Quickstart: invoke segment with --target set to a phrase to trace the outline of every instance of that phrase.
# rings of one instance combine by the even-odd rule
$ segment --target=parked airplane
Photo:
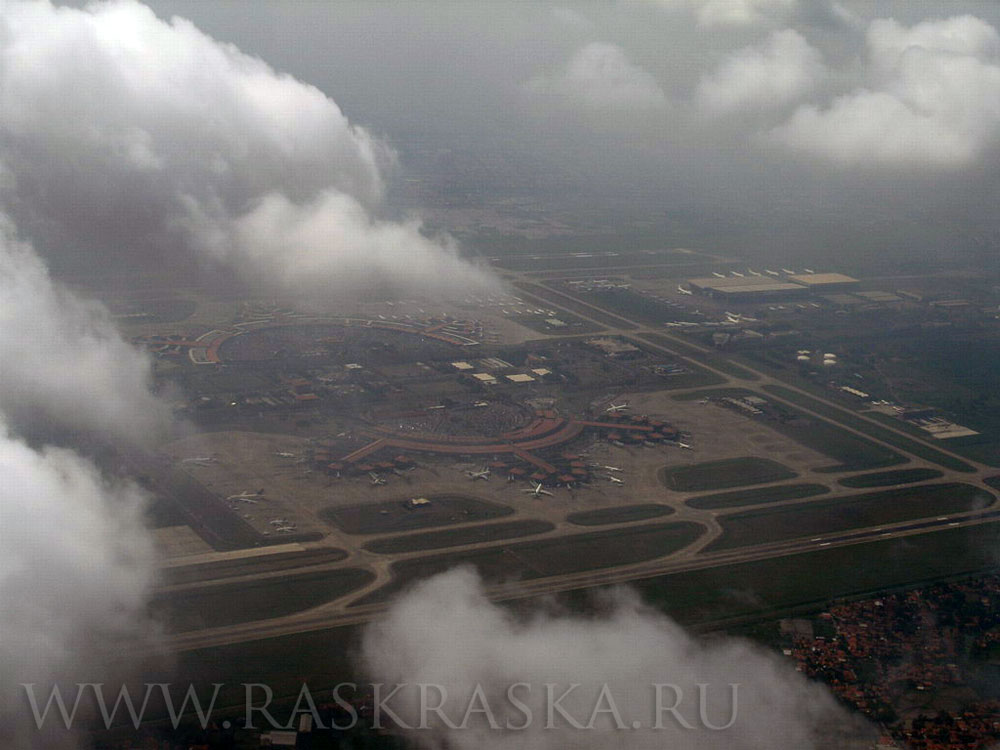
[[[748,268],[747,272],[753,276],[759,277],[763,275],[759,272],[757,272],[752,269]]]
[[[231,495],[226,498],[228,500],[234,500],[246,502],[257,502],[257,499],[261,499],[263,494],[263,487],[256,492],[246,491],[237,494]]]
[[[522,492],[529,493],[533,495],[533,497],[538,498],[543,495],[552,496],[552,493],[544,489],[540,482],[535,484],[533,488],[529,489],[525,489],[521,490]]]
[[[275,452],[276,456],[284,458],[294,458],[298,455],[290,452],[277,451],[279,452]]]
[[[684,442],[678,441],[677,446],[683,449],[689,450],[693,450],[692,446],[689,444]]]
[[[717,277],[718,278],[726,278],[723,274],[716,272],[712,272],[713,276]]]
[[[484,466],[481,470],[477,471],[467,471],[466,474],[474,481],[478,479],[482,479],[488,481],[490,477],[491,472],[489,468]]]
[[[699,404],[704,405],[709,404],[711,401],[710,397],[705,397],[707,398],[700,399],[698,402]]]
[[[794,271],[786,268],[782,268],[781,270],[785,273],[790,275],[794,275],[795,273]]]
[[[618,413],[622,411],[626,410],[630,408],[627,402],[620,404],[616,404],[612,402],[606,409],[606,412],[611,413]]]
[[[275,530],[280,533],[289,533],[294,531],[296,527],[289,525],[282,526],[278,526]]]
[[[803,268],[804,272],[808,274],[813,274],[816,272],[812,269],[808,268]]]
[[[624,484],[623,480],[611,474],[606,475],[606,477],[612,484]]]
[[[205,456],[203,457],[193,457],[182,459],[182,463],[191,463],[203,465],[218,463],[218,459],[210,456]]]
[[[779,276],[778,272],[769,269],[765,269],[765,273],[772,276]]]
[[[624,470],[620,468],[608,465],[604,465],[600,467],[603,468],[611,472],[620,472]]]
[[[687,295],[692,295],[693,293],[691,290],[687,289],[680,285],[677,286],[677,291],[682,294]]]
[[[745,278],[745,274],[735,271],[730,271],[730,274],[735,277],[744,278]]]
[[[288,525],[291,523],[286,519],[280,518],[276,518],[269,521],[272,526],[279,526]]]
[[[371,486],[380,486],[386,484],[386,480],[374,472],[369,472],[369,476],[371,480]]]

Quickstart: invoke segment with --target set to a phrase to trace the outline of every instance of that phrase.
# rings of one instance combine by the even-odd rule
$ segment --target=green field
[[[299,567],[334,563],[346,558],[348,554],[345,550],[325,547],[291,552],[283,552],[260,556],[256,556],[165,568],[160,572],[162,582],[166,584],[177,584],[266,572],[270,573]]]
[[[150,607],[155,617],[166,625],[168,629],[177,632],[230,625],[282,616],[320,605],[360,588],[374,579],[374,574],[366,570],[355,568],[345,568],[336,570],[309,573],[257,580],[203,586],[193,590],[159,595],[154,600]]]
[[[907,452],[946,468],[971,474],[976,469],[963,461],[945,454],[931,447],[867,420],[846,410],[830,406],[813,398],[781,386],[764,385],[764,390],[776,396],[811,410],[827,418],[834,420]]]
[[[689,522],[677,522],[575,534],[537,542],[524,542],[463,553],[455,552],[396,562],[392,565],[393,579],[388,585],[359,600],[354,604],[365,604],[384,601],[416,580],[426,578],[461,564],[474,565],[488,582],[525,580],[637,563],[668,555],[690,544],[704,533],[704,526]]]
[[[798,475],[786,467],[774,461],[751,457],[742,457],[683,466],[667,467],[661,470],[659,476],[661,482],[671,490],[682,492],[695,492],[766,483],[794,478]]]
[[[971,485],[950,483],[908,487],[786,506],[764,508],[720,517],[719,521],[724,534],[706,548],[715,551],[838,532],[984,508],[993,503],[995,496]]]
[[[709,510],[777,502],[802,498],[829,493],[830,489],[824,485],[806,483],[764,488],[751,489],[697,496],[686,500],[685,503],[693,508]]]
[[[881,468],[901,463],[905,460],[901,455],[879,444],[850,432],[829,421],[815,418],[793,407],[775,404],[782,415],[778,418],[756,418],[771,428],[797,442],[835,460],[837,464],[817,469],[822,472],[860,471]],[[735,388],[719,388],[679,395],[677,399],[691,400],[709,397],[715,398],[730,397],[738,398],[750,395],[761,395],[745,389]]]
[[[513,508],[479,499],[459,496],[432,496],[430,505],[409,510],[405,505],[405,498],[396,501],[327,508],[322,510],[319,515],[326,521],[351,534],[366,534],[398,532],[477,521],[491,520],[513,514]]]
[[[383,554],[402,553],[488,542],[549,532],[554,529],[553,523],[537,520],[519,520],[478,526],[468,527],[379,539],[366,543],[363,548],[370,551]]]
[[[650,333],[638,337],[650,343],[660,346],[713,368],[730,376],[751,381],[759,379],[757,375],[733,362],[721,355],[711,351],[706,351],[676,338],[672,338],[662,334],[654,334]]]
[[[567,515],[566,520],[575,525],[590,526],[631,522],[669,515],[675,513],[674,509],[664,505],[654,504],[638,504],[636,505],[617,506],[573,513]]]
[[[840,485],[852,488],[859,488],[880,487],[919,482],[939,478],[944,475],[938,470],[926,468],[913,468],[911,469],[902,469],[847,477],[837,480]]]
[[[1000,522],[950,529],[917,535],[824,549],[787,556],[667,575],[631,583],[648,602],[685,623],[696,624],[749,616],[764,616],[795,607],[822,609],[831,599],[856,595],[902,585],[914,585],[938,578],[1000,568]]]

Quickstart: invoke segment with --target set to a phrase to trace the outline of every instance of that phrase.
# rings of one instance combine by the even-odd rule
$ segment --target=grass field
[[[901,463],[905,460],[901,455],[879,444],[850,432],[831,422],[815,418],[783,403],[780,407],[781,418],[768,419],[757,417],[764,424],[795,441],[833,459],[838,463],[817,470],[825,472],[860,471],[881,468]],[[730,397],[738,398],[750,395],[761,395],[745,389],[735,388],[720,388],[694,392],[675,397],[679,399],[691,400],[709,397],[715,398]]]
[[[797,474],[781,464],[770,460],[750,457],[742,457],[682,466],[663,468],[659,475],[661,482],[670,489],[682,492],[695,492],[766,483],[795,478]]]
[[[699,496],[685,500],[686,504],[694,508],[710,510],[768,503],[797,499],[829,493],[830,489],[823,485],[806,483],[764,488],[742,490]]]
[[[347,551],[333,548],[319,548],[310,550],[278,553],[269,555],[235,559],[166,568],[160,572],[165,584],[175,584],[237,576],[252,573],[271,572],[310,565],[316,565],[334,563],[347,557]]]
[[[812,551],[794,555],[667,575],[631,583],[648,602],[685,623],[696,624],[752,615],[761,616],[796,607],[822,609],[831,599],[856,595],[902,585],[914,585],[939,578],[1000,568],[1000,522],[950,529],[917,535]]]
[[[468,527],[379,539],[366,543],[363,548],[373,552],[385,554],[401,553],[487,542],[544,533],[554,529],[553,524],[538,520],[519,520],[478,526]]]
[[[939,579],[1000,569],[1000,522],[812,551],[790,556],[659,576],[630,583],[650,605],[691,627],[716,625],[740,618],[772,618],[824,609],[832,599],[866,595],[895,587],[914,586]],[[304,681],[315,694],[345,680],[360,679],[350,658],[360,643],[360,627],[342,627],[181,653],[177,656],[176,673],[199,684],[199,695],[212,695],[211,683],[223,683],[217,706],[232,706],[241,716],[246,707],[242,683],[259,682],[265,674],[277,697],[288,696],[293,702]],[[175,675],[164,670],[161,674],[150,673],[155,681],[169,682]],[[148,715],[166,715],[156,705]],[[583,593],[571,599],[584,599]]]
[[[513,509],[503,505],[473,498],[458,496],[431,496],[431,505],[413,509],[406,509],[404,500],[328,508],[321,511],[319,516],[350,534],[367,534],[396,532],[499,518],[513,513]]]
[[[750,371],[732,362],[723,356],[710,351],[706,351],[685,342],[659,334],[643,334],[640,338],[656,345],[662,346],[677,353],[709,366],[730,376],[746,380],[759,380],[758,376]]]
[[[990,493],[970,485],[951,483],[901,488],[793,505],[759,509],[725,516],[718,519],[724,534],[706,548],[714,551],[817,535],[985,508],[995,500]]]
[[[361,604],[383,601],[418,579],[426,578],[461,564],[474,565],[487,581],[494,582],[532,579],[636,563],[664,556],[683,548],[705,533],[701,525],[689,522],[677,522],[576,534],[538,542],[523,542],[474,552],[448,553],[397,562],[392,565],[393,577],[392,583],[355,602]]]
[[[843,486],[853,488],[859,488],[880,487],[919,482],[940,478],[943,474],[935,469],[923,468],[909,468],[861,475],[839,479],[838,483]]]
[[[254,581],[205,586],[199,589],[158,596],[151,605],[151,610],[170,630],[179,632],[273,618],[310,608],[356,590],[374,579],[374,574],[366,570],[355,568],[344,568],[339,570],[308,573]]]
[[[765,385],[764,390],[781,398],[809,409],[825,417],[839,422],[914,455],[949,469],[968,473],[975,472],[974,468],[960,459],[954,458],[939,451],[858,416],[846,410],[829,406],[813,398],[780,386]]]
[[[955,438],[944,441],[944,446],[950,450],[966,458],[983,463],[989,466],[1000,467],[1000,440],[995,433],[987,430],[979,435],[961,438]],[[929,434],[918,427],[890,415],[874,411],[867,411],[864,416],[883,425],[900,430],[917,438],[927,439]]]
[[[635,505],[617,506],[573,513],[567,515],[566,520],[575,525],[592,526],[630,522],[648,519],[673,514],[674,510],[668,506],[656,504],[639,504]]]

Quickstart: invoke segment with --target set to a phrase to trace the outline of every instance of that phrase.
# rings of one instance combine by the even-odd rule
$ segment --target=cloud
[[[723,113],[769,109],[786,105],[806,95],[822,80],[826,73],[820,53],[799,33],[790,28],[772,33],[765,43],[740,50],[728,57],[712,74],[703,76],[696,89],[696,99],[700,107],[711,113]]]
[[[684,11],[694,13],[699,25],[706,27],[733,26],[752,26],[774,21],[779,22],[790,15],[798,6],[797,0],[651,0],[653,4],[671,11]]]
[[[0,474],[3,478],[0,519],[4,542],[0,547],[0,740],[4,747],[49,748],[72,746],[72,737],[61,731],[55,735],[36,731],[21,683],[35,683],[43,706],[53,683],[58,681],[69,696],[73,695],[73,683],[99,681],[109,673],[106,663],[128,645],[144,643],[155,632],[143,613],[153,582],[154,552],[142,520],[145,499],[142,492],[132,485],[107,481],[91,464],[69,450],[53,448],[34,450],[15,437],[0,417]]]
[[[610,745],[629,748],[739,749],[808,748],[840,746],[828,732],[858,733],[858,725],[821,686],[809,682],[768,651],[739,640],[698,641],[667,618],[643,606],[634,596],[623,590],[610,593],[603,603],[604,614],[587,617],[539,611],[519,617],[489,602],[475,572],[462,567],[422,582],[396,602],[382,620],[368,626],[363,643],[363,660],[372,677],[389,685],[407,684],[388,705],[408,724],[420,724],[419,683],[443,686],[447,694],[443,710],[449,721],[459,726],[478,685],[499,726],[530,724],[522,730],[489,729],[485,715],[474,716],[467,729],[450,729],[444,721],[428,714],[428,729],[413,731],[412,738],[425,747],[478,748],[605,748]],[[619,712],[600,715],[591,731],[575,728],[559,714],[554,714],[553,729],[546,729],[546,684],[554,685],[554,699],[575,683],[579,685],[561,705],[576,722],[587,725],[596,705],[609,709],[608,694]],[[694,728],[684,729],[675,715],[662,714],[661,728],[654,729],[657,683],[678,685],[682,698],[677,713]],[[506,697],[509,685],[525,683],[514,695],[532,710],[532,721]],[[722,727],[733,716],[731,683],[738,683],[735,721],[730,729],[715,731],[705,728],[703,721]],[[706,684],[705,719],[699,715],[698,684]],[[674,690],[661,687],[661,705],[674,705]],[[428,703],[437,702],[437,690],[428,692]],[[606,683],[609,690],[602,703],[600,693]],[[633,721],[641,722],[644,728],[632,729]],[[617,732],[618,718],[626,729]]]
[[[100,433],[106,437],[142,443],[162,432],[170,418],[168,408],[151,394],[151,366],[146,356],[121,338],[103,306],[82,300],[53,282],[44,264],[29,245],[16,240],[11,224],[0,214],[0,359],[3,363],[3,376],[0,380],[0,410],[18,429],[49,437],[57,431],[80,430]]]
[[[366,213],[332,242],[301,227],[284,225],[306,243],[297,247],[297,258],[323,273],[327,295],[354,291],[336,271],[340,263],[357,266],[372,252],[381,260],[393,254],[399,268],[385,262],[380,268],[394,283],[427,284],[436,292],[455,284],[492,283],[483,271],[460,265],[453,245],[424,237],[417,222],[391,223],[380,217],[387,173],[396,158],[389,147],[366,130],[349,122],[335,102],[316,88],[279,73],[260,60],[209,37],[183,18],[161,21],[146,6],[127,0],[71,9],[42,2],[8,2],[0,23],[0,159],[13,183],[4,196],[10,213],[46,253],[84,246],[101,254],[110,246],[163,265],[188,262],[218,248],[221,238],[238,243],[244,221],[257,221],[275,195],[297,210],[281,213],[283,220],[314,221],[316,206],[353,204],[351,215]],[[273,278],[269,271],[283,262],[286,244],[257,241],[252,247],[222,254],[228,260],[254,264],[246,274],[257,279]],[[419,257],[426,268],[412,275],[412,258]],[[276,226],[263,234],[275,238]]]
[[[627,113],[639,111],[657,111],[666,108],[666,97],[654,78],[643,68],[631,62],[621,48],[610,43],[594,42],[584,46],[573,55],[562,69],[551,75],[540,75],[533,78],[526,84],[528,90],[536,94],[555,97],[564,103],[596,111]]]
[[[773,131],[772,138],[790,149],[814,155],[841,166],[879,165],[897,167],[957,169],[974,165],[1000,146],[1000,39],[994,27],[970,15],[927,21],[908,28],[891,19],[871,22],[867,35],[868,58],[872,64],[872,83],[835,99],[827,108],[803,104],[788,121]]]
[[[91,465],[70,451],[52,448],[37,452],[8,435],[0,439],[0,462],[5,478],[5,500],[0,506],[5,539],[0,580],[3,637],[0,662],[5,691],[20,691],[19,683],[36,683],[41,697],[56,680],[67,689],[73,681],[99,679],[110,672],[105,662],[116,657],[124,646],[145,643],[155,631],[145,616],[145,605],[151,590],[154,552],[142,525],[143,494],[133,486],[108,484]],[[3,697],[0,737],[9,738],[24,728],[26,708],[23,694]],[[53,737],[37,737],[33,732],[5,745],[21,747],[52,746]]]

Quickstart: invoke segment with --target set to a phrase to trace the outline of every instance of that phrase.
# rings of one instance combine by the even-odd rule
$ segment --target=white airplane
[[[735,277],[744,278],[745,278],[745,274],[735,271],[731,271],[730,274]]]
[[[601,468],[602,468],[609,471],[610,472],[620,472],[624,470],[619,467],[616,467],[608,465],[602,465]]]
[[[538,498],[543,495],[552,496],[552,493],[544,489],[540,482],[535,484],[533,488],[529,489],[525,489],[521,490],[522,492],[529,493],[533,495],[533,497]]]
[[[283,525],[285,526],[280,526],[276,527],[275,531],[282,533],[289,533],[295,530],[296,526],[287,525]]]
[[[193,457],[182,459],[182,463],[192,463],[202,465],[213,464],[218,462],[218,459],[210,456],[206,456],[202,457]]]
[[[236,494],[228,496],[226,499],[231,500],[247,502],[255,502],[263,496],[263,487],[256,492],[246,491]]]
[[[717,272],[712,272],[713,276],[717,277],[718,278],[724,278],[726,277],[722,274]]]
[[[269,521],[272,526],[279,526],[288,525],[291,523],[286,519],[280,518],[276,518]]]
[[[630,408],[627,402],[620,404],[616,404],[612,402],[606,409],[606,412],[611,413],[617,413],[621,412]]]
[[[813,274],[816,272],[812,269],[808,268],[803,268],[804,272],[808,274]]]
[[[625,483],[621,479],[609,473],[606,477],[612,484],[617,484],[621,485]]]
[[[678,441],[677,446],[683,449],[689,450],[693,450],[693,447],[689,444],[684,442]]]
[[[276,456],[284,458],[294,458],[298,455],[290,452],[277,451],[279,452],[275,452]]]
[[[752,269],[748,268],[747,271],[750,275],[759,277],[763,275],[759,272],[757,272]]]
[[[775,271],[769,269],[765,269],[765,273],[772,276],[779,276],[779,273]]]
[[[698,402],[699,404],[704,405],[709,404],[711,401],[710,397],[705,397],[707,398],[700,399]]]
[[[795,273],[794,271],[786,268],[782,268],[781,270],[785,273],[790,275],[794,275]]]
[[[692,295],[693,293],[691,290],[687,289],[680,285],[677,286],[677,291],[682,294],[685,295]]]
[[[369,476],[371,480],[371,486],[380,486],[386,484],[386,480],[374,472],[369,472]]]
[[[484,466],[481,470],[477,471],[467,471],[466,474],[474,481],[478,479],[482,479],[488,481],[490,477],[491,470],[487,467]]]

